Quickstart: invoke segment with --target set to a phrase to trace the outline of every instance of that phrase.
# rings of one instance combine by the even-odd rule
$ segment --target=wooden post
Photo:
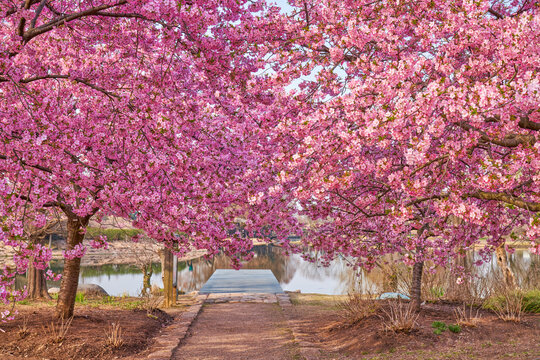
[[[173,260],[174,256],[171,251],[167,248],[163,249],[162,274],[164,289],[164,299],[163,306],[166,308],[174,306],[176,303],[176,292],[173,286]]]

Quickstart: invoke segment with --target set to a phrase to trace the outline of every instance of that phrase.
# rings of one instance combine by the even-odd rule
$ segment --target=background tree
[[[27,285],[27,297],[34,300],[39,299],[50,299],[46,281],[45,268],[49,264],[35,263],[33,258],[30,258],[26,273]],[[60,219],[57,217],[50,217],[50,218],[43,227],[37,228],[27,221],[25,228],[25,235],[26,240],[30,245],[35,244],[45,245],[44,243],[47,237],[58,230],[60,226]]]
[[[540,163],[538,133],[540,129],[538,59],[540,13],[537,2],[523,0],[514,2],[488,1],[465,2],[423,1],[418,2],[388,1],[363,2],[289,1],[293,9],[289,15],[277,16],[289,41],[276,44],[271,58],[274,84],[299,84],[282,96],[288,103],[288,112],[276,129],[275,136],[283,146],[276,159],[284,167],[280,177],[285,192],[293,192],[305,214],[320,225],[306,238],[307,244],[324,251],[329,258],[338,253],[356,257],[359,266],[370,268],[378,257],[393,252],[403,254],[403,260],[415,267],[416,280],[420,278],[422,264],[427,258],[443,264],[476,244],[484,245],[481,253],[486,257],[495,249],[503,249],[505,236],[521,237],[537,249],[540,235]],[[412,290],[419,304],[419,280]]]

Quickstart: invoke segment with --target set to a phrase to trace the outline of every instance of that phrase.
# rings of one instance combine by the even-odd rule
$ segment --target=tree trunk
[[[421,301],[421,293],[422,277],[424,261],[414,263],[412,277],[411,292],[412,307],[417,311],[421,310],[420,309]]]
[[[81,259],[77,257],[72,259],[65,259],[64,264],[64,268],[56,310],[56,317],[67,319],[73,316],[74,307],[79,277]],[[87,225],[90,217],[82,218],[67,215],[67,250],[71,250],[75,248],[75,246],[82,243],[84,238],[82,231]]]
[[[516,283],[514,275],[508,264],[506,251],[503,244],[496,248],[496,253],[497,263],[501,270],[502,271],[505,285],[511,288],[516,288]]]
[[[52,299],[48,292],[46,281],[44,274],[44,270],[38,269],[33,265],[33,259],[31,259],[26,275],[27,279],[27,286],[28,298],[33,300],[42,299]]]
[[[173,286],[173,255],[171,251],[167,248],[165,248],[162,253],[162,276],[164,288],[164,301],[163,306],[167,308],[176,305],[176,290]]]
[[[143,287],[141,293],[142,296],[146,296],[149,292],[151,288],[151,277],[153,273],[152,263],[148,263],[141,266],[141,267],[143,274]]]

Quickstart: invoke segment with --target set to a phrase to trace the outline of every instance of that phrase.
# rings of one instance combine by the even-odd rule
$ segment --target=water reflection
[[[336,259],[327,267],[304,261],[300,255],[292,255],[288,257],[282,254],[281,248],[273,246],[255,246],[255,257],[243,265],[245,269],[271,269],[283,289],[289,291],[299,290],[304,293],[345,294],[355,289],[365,293],[378,293],[386,291],[406,291],[405,281],[394,274],[390,276],[385,268],[377,268],[368,273],[354,271],[347,260],[342,258]],[[80,284],[97,284],[103,287],[110,295],[119,296],[123,295],[138,296],[142,288],[143,276],[138,267],[127,265],[105,265],[81,267]],[[216,269],[231,269],[228,257],[218,256],[208,261],[202,258],[178,263],[178,280],[179,290],[187,293],[201,288]],[[509,263],[519,284],[532,285],[531,282],[537,281],[540,270],[540,256],[531,254],[524,250],[516,250],[514,254],[509,255]],[[495,258],[478,267],[473,265],[480,258],[478,254],[472,252],[461,259],[459,265],[469,269],[478,280],[497,281],[496,276],[498,270]],[[152,284],[162,287],[160,264],[153,264]],[[53,271],[62,271],[59,264],[53,266]],[[439,272],[444,275],[451,276],[451,271]],[[49,282],[49,286],[59,286],[59,283]],[[406,272],[405,267],[397,265],[402,269]]]

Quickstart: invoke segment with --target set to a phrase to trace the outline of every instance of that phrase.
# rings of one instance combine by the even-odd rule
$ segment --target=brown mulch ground
[[[456,322],[454,310],[459,305],[443,303],[425,305],[419,315],[416,328],[411,333],[396,333],[384,330],[380,312],[365,319],[354,325],[346,324],[340,317],[340,310],[330,302],[319,301],[311,302],[302,302],[302,295],[293,295],[293,319],[301,325],[302,333],[308,335],[312,343],[323,349],[318,358],[323,359],[401,359],[405,360],[428,359],[487,359],[491,360],[502,359],[540,360],[540,315],[525,315],[520,323],[501,321],[490,311],[480,311],[481,319],[476,327],[463,327],[461,332],[457,334],[447,330],[438,335],[433,332],[432,323],[436,321],[442,321],[449,325]]]
[[[152,338],[158,333],[161,328],[171,321],[171,316],[157,309],[149,317],[146,310],[129,310],[113,308],[99,308],[87,306],[77,306],[71,326],[64,340],[60,341],[55,340],[51,323],[60,324],[54,317],[54,308],[47,306],[26,306],[19,308],[19,313],[14,321],[10,321],[0,325],[5,332],[0,334],[0,359],[47,359],[51,360],[88,359],[100,359],[105,360],[130,357],[145,350],[152,342]],[[107,330],[113,322],[121,325],[123,343],[120,347],[115,348],[107,343]],[[27,331],[22,331],[24,319],[27,319]]]
[[[301,333],[312,343],[323,350],[312,359],[431,360],[496,360],[503,359],[540,360],[540,315],[524,315],[520,323],[500,321],[493,312],[480,310],[481,319],[476,327],[464,327],[458,335],[447,330],[440,335],[434,334],[432,326],[433,321],[442,321],[448,324],[455,324],[454,310],[457,304],[441,303],[425,305],[419,315],[416,328],[411,333],[396,333],[384,330],[380,312],[352,325],[340,319],[341,312],[336,305],[335,298],[304,294],[292,294],[293,309],[284,313],[277,304],[247,303],[233,303],[205,305],[190,329],[188,335],[175,355],[177,359],[278,359],[300,359],[298,345],[294,342],[287,320],[291,320],[300,326]],[[145,310],[130,310],[112,307],[78,305],[71,329],[63,342],[54,342],[50,325],[53,320],[53,306],[20,306],[17,320],[0,325],[7,333],[0,333],[0,359],[56,359],[60,360],[79,359],[132,359],[137,354],[144,354],[161,328],[171,320],[170,316],[160,311],[154,312],[150,318]],[[124,343],[119,349],[106,344],[107,330],[112,322],[121,324]],[[28,334],[22,333],[23,318],[28,319]]]

